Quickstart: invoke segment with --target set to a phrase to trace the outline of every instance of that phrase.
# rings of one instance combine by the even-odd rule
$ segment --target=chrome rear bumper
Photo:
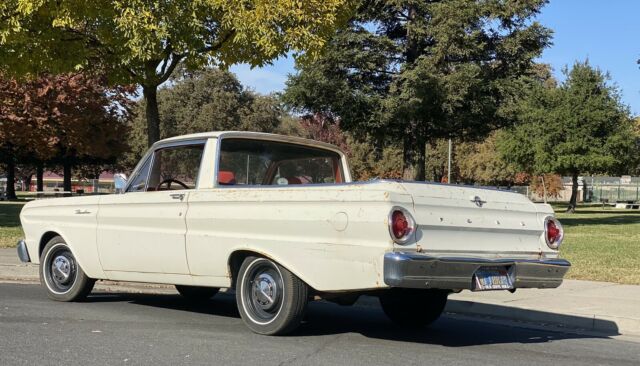
[[[20,240],[17,244],[17,251],[19,259],[23,262],[30,262],[30,258],[26,244],[25,240]]]
[[[480,267],[506,267],[511,275],[514,288],[555,288],[561,285],[564,276],[571,265],[568,261],[561,259],[544,260],[471,258],[461,257],[436,257],[417,253],[391,252],[384,255],[384,282],[391,287],[447,289],[457,290],[466,289],[473,289],[473,276]]]

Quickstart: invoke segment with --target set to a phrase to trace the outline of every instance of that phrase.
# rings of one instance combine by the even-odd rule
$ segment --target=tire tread
[[[393,288],[380,295],[379,300],[383,311],[387,316],[391,320],[398,325],[407,328],[420,328],[428,326],[440,317],[445,307],[448,297],[449,291],[445,290],[415,289]]]

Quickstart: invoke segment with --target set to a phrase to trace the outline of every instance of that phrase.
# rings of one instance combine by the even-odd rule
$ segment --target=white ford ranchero
[[[26,239],[17,243],[20,259],[40,264],[40,279],[52,299],[62,301],[82,300],[90,293],[97,279],[173,284],[182,295],[193,300],[209,299],[221,288],[234,288],[240,315],[250,329],[261,334],[283,334],[293,330],[301,323],[308,301],[321,298],[343,304],[353,304],[361,294],[378,295],[383,311],[396,323],[414,327],[428,324],[440,317],[450,292],[558,287],[571,264],[557,257],[564,231],[549,205],[532,203],[523,195],[503,191],[459,186],[382,180],[353,183],[345,156],[336,146],[304,139],[251,132],[212,132],[170,138],[155,143],[132,173],[123,194],[37,200],[25,205],[20,216]]]

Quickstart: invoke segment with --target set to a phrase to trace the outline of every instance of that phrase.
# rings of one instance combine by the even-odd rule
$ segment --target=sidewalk
[[[519,289],[514,294],[504,291],[475,293],[468,291],[450,295],[445,312],[457,314],[488,317],[497,319],[526,322],[595,332],[610,336],[621,335],[640,336],[640,286],[626,285],[602,282],[566,280],[561,287],[554,289]],[[18,260],[15,249],[0,249],[0,282],[16,282],[39,283],[37,266],[30,264],[23,264]],[[98,284],[98,289],[108,291],[176,293],[172,286],[124,283],[103,281]],[[376,298],[364,297],[358,303],[363,306],[378,306]]]
[[[452,295],[446,311],[463,314],[475,314],[530,322],[551,324],[614,335],[618,334],[640,336],[640,286],[615,284],[615,283],[569,280],[565,280],[558,289],[520,289],[512,294],[506,291],[488,292],[473,292],[465,291]]]
[[[39,284],[39,275],[38,266],[30,263],[23,263],[17,258],[16,248],[0,248],[0,283],[26,283]],[[96,283],[96,289],[101,291],[116,292],[149,293],[167,293],[178,294],[173,286],[152,284],[136,283],[127,283],[112,281],[100,281]]]

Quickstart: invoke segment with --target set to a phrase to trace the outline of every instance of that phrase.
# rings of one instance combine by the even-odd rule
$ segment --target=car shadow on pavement
[[[604,338],[618,334],[618,332],[602,333],[595,335],[568,329],[554,328],[539,326],[534,327],[527,323],[508,322],[504,320],[446,314],[427,328],[419,330],[408,330],[396,325],[386,318],[381,309],[370,307],[341,307],[333,304],[317,303],[312,304],[307,321],[295,335],[300,336],[315,336],[329,334],[352,333],[359,333],[366,337],[393,341],[419,343],[452,347],[461,347],[494,344],[529,343],[542,343],[565,339]]]
[[[202,301],[190,301],[177,294],[155,294],[133,293],[94,292],[87,298],[86,302],[92,303],[107,302],[127,302],[133,304],[148,306],[158,308],[182,311],[210,315],[227,317],[240,318],[235,302],[231,295],[225,294],[219,294],[210,300]]]
[[[593,335],[557,328],[548,329],[544,327],[531,328],[527,323],[504,322],[470,317],[461,317],[454,314],[445,314],[428,328],[417,330],[408,330],[397,326],[388,319],[379,307],[374,306],[370,300],[367,305],[342,306],[322,301],[310,302],[306,316],[300,328],[288,337],[312,337],[353,333],[376,339],[398,342],[408,342],[421,344],[440,345],[446,347],[462,347],[494,344],[533,343],[543,343],[567,339],[604,338],[619,334],[613,329],[608,333],[600,333]],[[126,302],[138,305],[224,317],[239,318],[234,295],[229,293],[220,293],[210,300],[203,302],[191,302],[178,295],[139,294],[121,293],[94,293],[90,297],[87,302]]]

